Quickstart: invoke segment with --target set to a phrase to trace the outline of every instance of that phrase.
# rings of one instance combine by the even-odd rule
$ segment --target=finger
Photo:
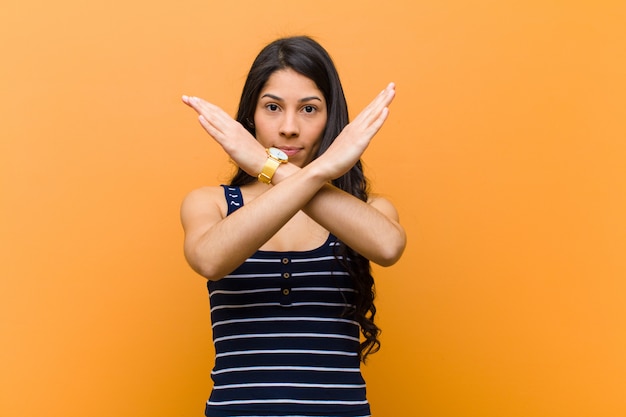
[[[224,135],[228,135],[238,128],[241,125],[236,121],[227,113],[217,106],[207,103],[207,105],[202,111],[202,115],[210,121],[210,123]]]
[[[374,120],[370,126],[373,135],[379,131],[388,117],[389,113],[389,108],[385,107],[381,112],[378,117]]]
[[[183,95],[182,97],[182,101],[187,105],[195,110],[196,110],[196,112],[200,113],[200,102],[198,98],[191,96]]]
[[[200,115],[217,130],[221,133],[225,132],[229,125],[229,123],[233,123],[233,119],[219,107],[207,101],[197,97],[190,97],[184,96],[184,101]]]
[[[192,96],[183,96],[183,102],[194,109],[199,114],[203,113],[207,114],[212,111],[221,110],[218,106],[216,106],[209,102],[198,97]]]
[[[220,142],[223,138],[222,132],[218,129],[207,119],[202,115],[201,114],[198,118],[199,121],[202,126],[207,132],[212,137],[217,141]]]
[[[374,105],[375,106],[380,103],[388,103],[392,100],[395,93],[395,83],[391,82],[393,83],[390,83],[375,97],[370,104]]]
[[[373,120],[377,118],[383,108],[387,107],[392,101],[395,95],[395,84],[390,82],[387,87],[380,92],[359,115],[355,119],[355,121],[359,120],[364,122],[368,125]]]
[[[193,108],[200,113],[208,113],[214,111],[216,106],[213,105],[207,101],[197,97],[193,97],[189,100]]]
[[[395,96],[395,83],[390,83],[379,95],[374,101],[376,107],[380,107],[381,105],[384,107],[388,106],[393,100]]]
[[[376,134],[381,128],[388,117],[389,113],[389,109],[388,105],[383,106],[379,111],[371,114],[369,122],[367,126],[367,130],[371,133],[372,136]],[[391,89],[389,97],[386,103],[390,103],[393,99],[395,93]]]

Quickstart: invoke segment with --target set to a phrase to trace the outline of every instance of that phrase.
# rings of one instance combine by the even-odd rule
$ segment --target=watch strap
[[[269,154],[268,157],[263,167],[261,172],[258,176],[259,181],[266,184],[270,184],[273,177],[281,162]]]

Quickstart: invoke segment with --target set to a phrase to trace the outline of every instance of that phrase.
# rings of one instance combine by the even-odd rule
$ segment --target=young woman
[[[212,375],[214,386],[204,414],[209,417],[252,416],[370,416],[359,364],[379,348],[379,328],[375,325],[374,282],[370,272],[370,261],[385,266],[395,264],[404,250],[406,238],[393,205],[384,198],[368,195],[360,157],[385,120],[396,89],[391,83],[351,122],[339,77],[329,54],[310,37],[294,37],[277,40],[265,47],[255,59],[244,86],[236,121],[216,106],[196,97],[183,96],[183,101],[198,113],[201,125],[239,167],[229,186],[201,188],[190,193],[182,203],[181,218],[185,233],[184,254],[193,269],[208,279],[216,359]]]

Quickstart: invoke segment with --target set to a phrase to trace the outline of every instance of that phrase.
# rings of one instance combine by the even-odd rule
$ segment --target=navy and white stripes
[[[206,417],[292,417],[301,416],[364,417],[370,414],[358,357],[359,341],[359,326],[352,316],[354,289],[351,279],[334,254],[337,241],[331,234],[326,243],[315,250],[300,252],[280,252],[258,251],[231,274],[218,281],[210,281],[208,285],[210,297],[213,338],[216,354],[212,376],[214,387],[206,407]],[[226,188],[226,194],[236,195],[239,190]]]

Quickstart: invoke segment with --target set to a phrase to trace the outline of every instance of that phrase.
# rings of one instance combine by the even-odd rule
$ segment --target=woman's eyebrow
[[[322,99],[317,96],[309,96],[311,97],[306,97],[299,100],[300,103],[306,102],[314,100],[322,101]]]
[[[267,93],[260,97],[263,98],[267,97],[277,101],[284,101],[283,99],[279,97],[269,93]]]
[[[298,100],[299,103],[308,102],[308,101],[317,100],[321,102],[322,100],[320,97],[316,96],[311,96],[309,97],[305,97]],[[270,93],[266,93],[260,98],[264,98],[267,97],[277,101],[284,101],[284,99]]]

